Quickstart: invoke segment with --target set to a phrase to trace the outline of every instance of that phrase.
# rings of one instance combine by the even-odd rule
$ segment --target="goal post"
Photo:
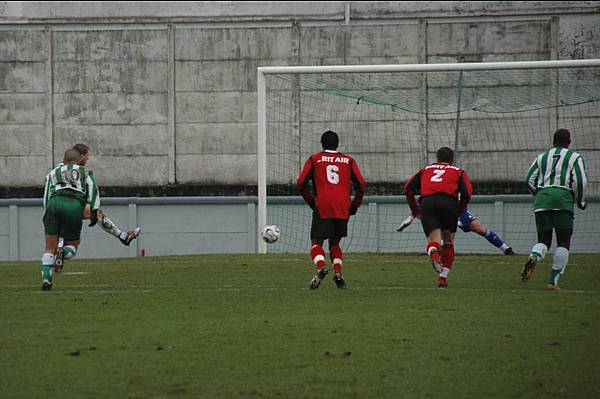
[[[465,167],[474,182],[475,197],[473,208],[484,214],[484,223],[528,247],[535,239],[535,226],[531,209],[532,197],[527,194],[524,179],[529,165],[537,155],[551,147],[552,133],[560,126],[573,132],[573,149],[584,156],[589,176],[587,195],[592,201],[584,224],[576,211],[575,232],[581,236],[588,233],[599,238],[592,223],[600,223],[600,203],[593,202],[600,196],[600,179],[594,171],[600,167],[600,59],[588,60],[538,61],[438,64],[314,66],[259,67],[257,81],[258,114],[257,157],[258,194],[257,235],[266,224],[277,224],[282,230],[280,242],[269,246],[259,237],[258,252],[306,252],[309,246],[310,211],[295,189],[295,181],[307,157],[320,150],[319,136],[326,130],[336,130],[340,136],[340,151],[349,153],[356,159],[367,182],[367,191],[363,207],[351,220],[345,246],[351,251],[368,252],[418,252],[424,239],[418,223],[414,223],[406,233],[396,233],[394,227],[406,217],[408,210],[401,189],[407,177],[432,160],[438,147],[447,146],[455,148],[459,166]],[[591,251],[596,248],[590,238],[578,247],[583,251]]]

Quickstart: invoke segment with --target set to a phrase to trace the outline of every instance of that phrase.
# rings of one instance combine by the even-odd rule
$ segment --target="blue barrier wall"
[[[143,249],[145,256],[177,255],[211,253],[253,253],[257,252],[256,197],[157,197],[153,198],[102,198],[102,206],[108,216],[122,229],[141,226],[142,234],[128,248],[96,226],[91,228],[84,222],[79,258],[109,258],[139,256]],[[409,212],[403,197],[366,197],[363,206],[349,224],[349,236],[341,243],[347,252],[423,252],[425,240],[419,223],[415,222],[403,233],[395,233],[395,228]],[[1,199],[0,204],[0,261],[17,260],[36,260],[40,258],[44,248],[43,226],[42,222],[43,210],[41,199]],[[487,226],[503,237],[518,253],[527,254],[536,238],[530,195],[517,196],[475,196],[469,208]],[[299,197],[269,198],[268,220],[279,225],[282,231],[280,242],[267,246],[270,253],[287,252],[308,253],[310,245],[309,240],[310,210]],[[575,230],[571,251],[576,252],[598,252],[600,237],[600,198],[591,198],[586,212],[575,210]],[[475,234],[466,234],[459,230],[456,239],[456,251],[464,253],[500,253],[484,239]],[[286,218],[280,215],[300,215]]]

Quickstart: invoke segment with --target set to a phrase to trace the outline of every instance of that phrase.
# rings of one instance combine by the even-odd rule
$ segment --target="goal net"
[[[268,246],[259,239],[259,252],[308,252],[310,245],[311,210],[298,194],[296,180],[305,161],[311,154],[321,151],[320,136],[326,130],[336,131],[340,138],[339,151],[354,156],[367,182],[366,197],[357,215],[350,217],[348,235],[341,243],[344,250],[350,252],[423,252],[425,247],[424,233],[418,220],[401,233],[395,231],[409,213],[402,187],[411,175],[427,164],[434,162],[437,149],[445,145],[455,150],[456,164],[467,171],[473,183],[474,197],[469,209],[485,227],[495,232],[518,253],[526,254],[537,240],[532,206],[533,200],[525,183],[526,172],[538,154],[552,147],[552,135],[559,128],[569,129],[572,135],[571,148],[583,155],[588,172],[587,211],[575,210],[575,228],[571,250],[575,252],[596,252],[600,234],[600,120],[600,60],[500,63],[403,65],[391,66],[290,67],[258,68],[259,188],[258,229],[267,224],[275,224],[281,228],[281,239],[276,243]],[[464,234],[459,228],[455,242],[458,252],[501,253],[484,238],[473,232]]]

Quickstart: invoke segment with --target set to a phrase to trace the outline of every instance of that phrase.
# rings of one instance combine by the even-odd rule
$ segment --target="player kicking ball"
[[[311,279],[309,289],[317,289],[329,271],[326,266],[325,253],[323,247],[324,241],[328,240],[330,256],[334,271],[334,281],[338,289],[346,289],[347,285],[342,275],[342,264],[343,254],[340,245],[341,239],[347,236],[347,227],[349,216],[355,214],[361,205],[366,185],[355,160],[350,156],[337,151],[339,140],[338,135],[332,131],[327,131],[322,134],[321,141],[323,151],[312,155],[308,158],[297,181],[297,186],[303,198],[313,211],[312,223],[310,235],[312,244],[310,256],[317,269],[317,274]],[[351,187],[355,189],[354,199],[350,197]],[[312,180],[312,192],[309,186]]]
[[[138,227],[132,230],[127,231],[123,231],[109,218],[104,213],[100,207],[100,202],[99,189],[93,171],[89,170],[87,172],[86,181],[89,192],[88,201],[84,209],[83,215],[83,219],[90,221],[88,226],[92,227],[98,224],[102,230],[115,237],[125,246],[129,246],[131,242],[137,238],[142,230]],[[54,272],[60,273],[64,265],[64,260],[73,258],[72,249],[64,245],[64,240],[60,237],[53,267]],[[78,143],[71,148],[80,154],[78,165],[85,167],[91,155],[90,148],[86,144]]]
[[[43,218],[45,234],[45,251],[42,257],[42,283],[41,290],[50,291],[53,286],[53,277],[55,261],[59,236],[64,238],[64,248],[71,258],[75,255],[80,242],[83,214],[86,202],[89,201],[89,192],[87,184],[86,173],[84,167],[77,164],[79,157],[79,152],[73,149],[69,149],[64,153],[63,161],[59,164],[46,175],[43,201],[45,212]]]
[[[472,186],[466,171],[453,165],[454,159],[454,151],[447,147],[442,147],[437,152],[437,162],[425,167],[412,176],[404,187],[405,194],[412,213],[402,224],[398,230],[403,230],[416,217],[421,219],[423,229],[428,241],[426,248],[434,269],[438,274],[437,284],[441,288],[446,288],[448,284],[447,279],[455,257],[453,242],[457,227],[459,216],[469,203],[472,193]],[[414,196],[420,192],[418,204]]]

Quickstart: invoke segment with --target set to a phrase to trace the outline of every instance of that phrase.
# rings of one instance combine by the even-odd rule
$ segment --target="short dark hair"
[[[570,132],[566,129],[562,129],[562,128],[557,130],[554,134],[553,139],[553,145],[556,146],[567,147],[569,146],[571,141],[570,136]]]
[[[451,148],[447,147],[442,147],[440,148],[439,148],[436,155],[437,155],[437,160],[440,162],[452,163],[454,160],[454,152]]]
[[[71,148],[77,150],[81,155],[85,155],[89,152],[90,148],[88,145],[81,143],[77,143],[79,144],[76,144]]]
[[[330,130],[324,132],[321,137],[321,142],[323,149],[330,150],[336,150],[339,144],[339,139],[338,135],[334,132]]]
[[[77,150],[72,148],[67,150],[66,150],[64,154],[63,161],[65,163],[73,163],[78,162],[81,156],[81,153]]]

